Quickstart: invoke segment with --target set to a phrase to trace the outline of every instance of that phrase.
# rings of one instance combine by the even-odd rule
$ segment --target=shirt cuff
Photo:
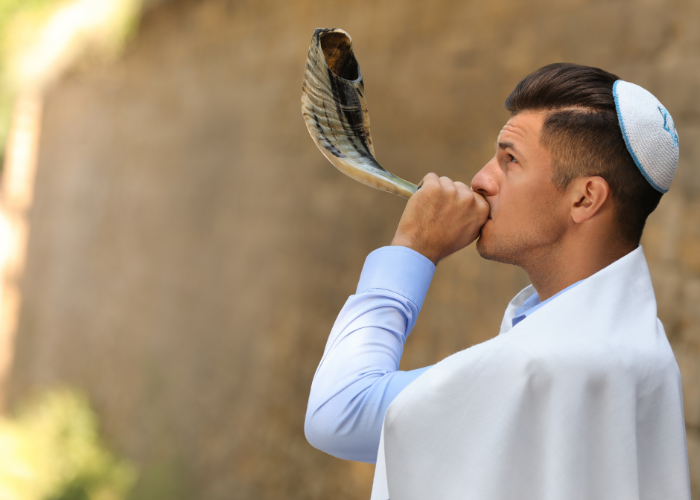
[[[366,260],[357,289],[357,293],[361,293],[371,289],[385,289],[396,293],[414,302],[420,310],[429,287],[436,267],[429,259],[414,250],[401,246],[387,246],[378,249],[369,254]]]

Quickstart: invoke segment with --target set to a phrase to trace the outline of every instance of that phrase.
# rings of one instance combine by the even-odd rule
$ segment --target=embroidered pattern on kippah
[[[674,147],[678,148],[678,135],[676,131],[675,125],[672,118],[665,108],[661,106],[657,106],[664,119],[663,128],[671,135],[673,139],[673,143]],[[670,120],[672,129],[667,125],[667,120]]]

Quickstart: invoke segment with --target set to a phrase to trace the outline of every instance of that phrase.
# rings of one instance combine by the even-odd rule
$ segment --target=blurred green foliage
[[[121,500],[126,498],[137,477],[134,465],[111,454],[100,440],[97,419],[85,397],[72,390],[61,389],[44,393],[33,399],[20,410],[15,418],[0,420],[0,500]]]

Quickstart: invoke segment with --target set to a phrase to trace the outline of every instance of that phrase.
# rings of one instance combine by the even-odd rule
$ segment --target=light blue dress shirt
[[[581,280],[567,287],[541,303],[537,292],[524,301],[523,305],[517,309],[512,320],[512,326],[516,325],[528,316],[552,300],[558,296],[580,284],[584,280]]]
[[[305,422],[305,433],[310,445],[339,458],[371,463],[376,462],[382,425],[387,408],[400,392],[431,366],[409,371],[398,371],[404,344],[417,319],[435,270],[434,264],[421,254],[402,246],[391,246],[377,249],[367,257],[355,295],[349,297],[335,322],[312,384]],[[554,298],[541,303],[536,293],[517,310],[514,325]]]

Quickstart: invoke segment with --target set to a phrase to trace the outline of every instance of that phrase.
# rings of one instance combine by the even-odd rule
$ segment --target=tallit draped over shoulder
[[[529,286],[509,304],[499,336],[449,357],[426,372],[396,398],[386,411],[373,490],[372,500],[455,499],[494,500],[508,499],[529,500],[690,500],[690,495],[680,373],[663,328],[657,317],[656,300],[641,246],[511,328],[513,313],[534,290]]]

